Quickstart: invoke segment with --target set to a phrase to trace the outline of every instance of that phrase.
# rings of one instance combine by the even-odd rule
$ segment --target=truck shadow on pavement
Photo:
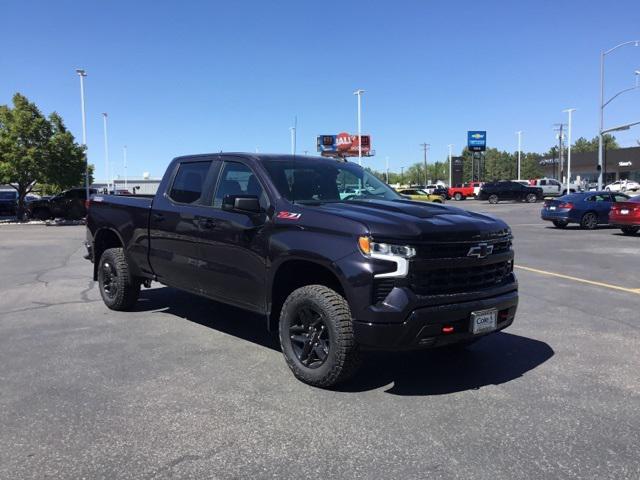
[[[518,378],[542,364],[554,355],[553,349],[545,342],[505,332],[499,332],[488,336],[462,351],[439,349],[410,352],[366,352],[364,365],[352,380],[333,389],[342,392],[363,392],[388,386],[385,392],[392,394],[412,396],[449,394],[469,390],[476,390],[485,386],[502,384]],[[161,311],[279,352],[280,348],[277,334],[267,332],[263,315],[262,316],[171,288],[161,287],[142,291],[135,311]]]

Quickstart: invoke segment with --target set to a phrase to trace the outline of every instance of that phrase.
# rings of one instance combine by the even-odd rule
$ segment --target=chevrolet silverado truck
[[[149,287],[153,281],[264,315],[266,328],[278,333],[284,357],[295,377],[309,384],[327,388],[346,380],[356,372],[365,351],[374,349],[388,351],[441,347],[462,348],[491,333],[503,329],[513,323],[518,301],[518,287],[513,271],[512,232],[506,224],[496,218],[438,204],[408,200],[356,164],[336,159],[235,153],[182,156],[172,160],[154,197],[94,195],[88,203],[86,248],[103,301],[110,310],[133,310],[142,286]],[[357,185],[356,194],[342,194]]]

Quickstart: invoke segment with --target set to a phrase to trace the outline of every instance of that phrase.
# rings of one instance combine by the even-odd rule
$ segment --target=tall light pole
[[[85,182],[86,198],[89,199],[89,167],[87,151],[86,128],[85,102],[84,93],[84,79],[87,75],[84,69],[76,69],[76,73],[79,75],[80,79],[81,110],[82,122],[82,142],[84,147],[85,153]]]
[[[292,155],[295,155],[296,147],[296,127],[291,127],[289,128],[290,132],[291,152]]]
[[[123,147],[123,157],[124,177],[124,189],[127,190],[127,147],[125,144]]]
[[[104,142],[105,156],[105,166],[107,181],[107,189],[109,192],[110,182],[109,162],[108,141],[107,118],[107,113],[102,113],[103,117]],[[114,193],[115,195],[115,188]]]
[[[604,124],[604,109],[607,104],[617,96],[620,92],[613,97],[607,102],[605,104],[604,95],[605,63],[605,56],[626,45],[640,46],[640,40],[634,40],[621,43],[608,50],[601,51],[600,58],[600,118],[599,137],[598,160],[598,190],[602,190],[603,176],[603,144]]]
[[[390,157],[386,156],[385,161],[386,180],[386,183],[389,184],[389,158]]]
[[[567,140],[568,144],[567,173],[567,183],[566,192],[567,194],[571,193],[570,189],[571,177],[571,151],[572,119],[572,115],[576,108],[570,108],[562,111],[568,114],[568,125]]]
[[[423,148],[423,153],[424,155],[423,160],[425,173],[424,171],[424,187],[426,188],[428,182],[427,181],[427,160],[428,150],[430,146],[431,145],[427,143],[423,143],[419,145]]]
[[[404,167],[401,167],[401,172],[400,183],[401,187],[404,183],[404,179],[403,175]]]
[[[362,89],[357,89],[352,93],[357,96],[357,124],[358,146],[358,161],[359,165],[362,165],[362,154],[361,131],[361,100],[362,94],[366,91]]]
[[[516,133],[518,137],[518,156],[517,175],[517,179],[521,181],[521,145],[522,131],[521,131],[516,132]]]
[[[448,146],[449,150],[449,180],[448,187],[451,187],[452,185],[452,149],[454,145],[453,144],[449,144]]]

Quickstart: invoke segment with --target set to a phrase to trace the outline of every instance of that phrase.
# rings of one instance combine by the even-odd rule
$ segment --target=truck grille
[[[420,263],[413,263],[410,269],[409,278],[410,287],[417,295],[435,295],[452,294],[475,291],[493,287],[503,281],[512,272],[512,260],[477,266],[454,267],[431,269],[420,269]]]
[[[470,248],[480,243],[476,241],[475,242],[445,243],[440,244],[436,243],[417,246],[417,257],[427,259],[457,258],[466,257]],[[506,252],[511,248],[512,244],[511,238],[509,237],[497,240],[485,242],[493,246],[493,254],[497,254]]]

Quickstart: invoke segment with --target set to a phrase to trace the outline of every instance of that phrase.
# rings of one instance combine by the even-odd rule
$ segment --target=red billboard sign
[[[336,135],[322,135],[318,137],[318,151],[327,156],[358,156],[359,146],[358,135],[353,135],[346,132],[342,132]],[[367,156],[372,155],[370,135],[361,135],[362,149],[362,155]]]

